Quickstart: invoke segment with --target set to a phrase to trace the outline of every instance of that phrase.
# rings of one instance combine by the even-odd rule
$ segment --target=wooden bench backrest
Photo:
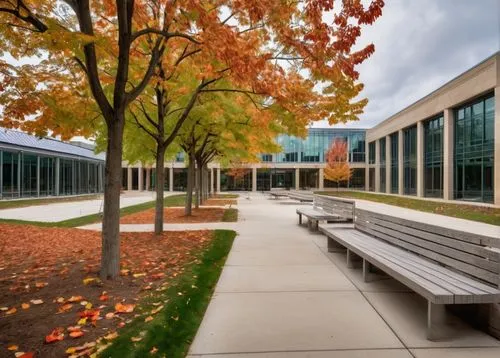
[[[352,220],[354,219],[355,205],[355,201],[348,199],[339,198],[330,196],[314,194],[313,208],[320,208],[327,213],[337,215],[344,218]]]
[[[289,195],[291,197],[306,199],[312,199],[313,197],[313,193],[311,192],[306,191],[302,191],[290,190]]]
[[[355,228],[377,238],[436,262],[451,269],[492,284],[496,287],[500,284],[499,276],[500,266],[500,239],[456,230],[372,212],[364,210],[356,209]]]

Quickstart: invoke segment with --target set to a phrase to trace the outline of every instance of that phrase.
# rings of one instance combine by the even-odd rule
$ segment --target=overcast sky
[[[363,95],[370,100],[360,121],[349,123],[348,127],[370,128],[434,90],[496,52],[500,50],[500,0],[386,0],[383,14],[373,26],[365,28],[360,43],[374,43],[376,48],[375,54],[358,67],[361,74],[361,80],[365,85]]]

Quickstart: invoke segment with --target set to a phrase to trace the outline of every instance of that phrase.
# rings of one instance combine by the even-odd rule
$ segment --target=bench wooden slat
[[[390,228],[382,222],[377,219],[366,216],[363,214],[358,214],[357,221],[358,225],[367,226],[367,220],[379,224],[376,226],[369,226],[381,234],[389,235],[412,244],[452,258],[464,262],[473,264],[478,267],[495,273],[499,273],[499,264],[496,262],[453,248],[453,247],[441,245],[435,242],[422,239],[422,235],[415,230],[399,226],[396,230]],[[409,236],[408,232],[414,234]],[[424,237],[427,237],[427,233],[425,233]]]
[[[414,255],[405,255],[405,251],[384,243],[376,245],[372,240],[366,240],[370,237],[365,236],[364,239],[358,240],[359,245],[378,253],[391,261],[440,286],[448,290],[454,294],[454,303],[466,304],[473,303],[485,303],[496,302],[500,296],[500,291],[478,282],[471,284],[464,282],[462,275],[447,269]]]
[[[403,267],[392,262],[374,252],[367,253],[365,249],[345,239],[346,233],[351,229],[342,229],[342,235],[334,235],[334,239],[358,255],[395,278],[419,294],[435,303],[446,304],[450,304],[454,302],[453,293],[417,275]]]
[[[396,247],[353,229],[333,229],[321,225],[320,230],[337,241],[376,266],[384,270],[380,265],[381,259],[391,262],[397,267],[401,268],[400,272],[413,273],[406,278],[416,282],[411,283],[401,278],[397,279],[409,287],[434,303],[443,303],[441,298],[436,297],[442,295],[444,290],[453,295],[453,299],[446,303],[458,303],[462,304],[473,303],[485,303],[498,302],[500,298],[500,291],[491,287],[472,280],[460,274],[447,269]],[[424,285],[425,290],[421,291],[414,285]],[[394,272],[388,272],[392,277]],[[370,258],[374,256],[376,261]],[[431,284],[426,285],[425,281]]]
[[[494,251],[486,247],[475,244],[436,234],[415,229],[401,224],[379,219],[374,215],[370,215],[368,219],[384,227],[399,231],[402,231],[415,236],[418,236],[425,239],[454,249],[456,248],[469,253],[486,258],[493,261],[500,262],[500,252]],[[366,215],[362,212],[358,212],[358,217],[366,219]],[[495,272],[499,272],[499,268],[497,267]]]
[[[382,214],[360,209],[358,209],[357,214],[367,213],[371,216],[384,220],[399,224],[416,229],[448,237],[482,246],[488,246],[496,248],[500,248],[500,237],[491,237],[473,233],[460,231],[461,230],[455,230],[439,226],[429,224]]]
[[[400,240],[396,239],[389,235],[375,230],[370,227],[358,224],[355,224],[357,229],[389,242],[393,244],[419,254],[435,261],[440,262],[457,269],[463,272],[467,272],[471,275],[482,279],[493,284],[498,285],[499,278],[498,275],[470,264],[448,257],[427,249],[422,248],[413,244]]]

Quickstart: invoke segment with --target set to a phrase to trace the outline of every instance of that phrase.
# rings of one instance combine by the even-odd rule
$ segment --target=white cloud
[[[360,47],[373,42],[376,48],[375,54],[359,67],[361,80],[366,85],[362,95],[370,100],[360,121],[338,126],[346,127],[369,128],[384,120],[421,98],[494,53],[500,49],[500,0],[387,0],[383,14],[373,26],[366,27],[359,42]],[[324,122],[314,125],[323,127],[328,125]]]

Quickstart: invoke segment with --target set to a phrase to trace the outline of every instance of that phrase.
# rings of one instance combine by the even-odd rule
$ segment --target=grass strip
[[[141,301],[140,306],[143,314],[136,318],[119,331],[119,337],[107,348],[98,355],[102,357],[118,357],[122,358],[155,356],[160,357],[178,358],[185,357],[201,322],[235,237],[236,232],[228,230],[215,230],[213,240],[209,245],[207,249],[197,254],[196,260],[187,266],[184,272],[180,275],[163,291],[153,291],[150,296]],[[146,323],[145,319],[151,310],[155,309],[154,302],[160,302],[165,306],[151,321]],[[132,337],[142,337],[139,342],[132,342]],[[156,354],[151,354],[151,350],[156,350]]]
[[[229,208],[224,211],[223,216],[221,221],[224,222],[237,222],[238,220],[238,210],[235,208]]]
[[[365,200],[397,206],[420,211],[438,214],[453,217],[479,222],[500,226],[500,208],[462,204],[458,204],[448,203],[430,200],[415,199],[404,197],[353,191],[327,191],[325,192],[316,192],[319,194],[341,197]]]
[[[11,219],[0,219],[0,223],[22,224],[29,225],[33,225],[43,227],[77,227],[102,221],[102,214],[98,213],[85,216],[79,217],[57,222],[46,222],[30,221]],[[155,207],[155,200],[122,208],[120,210],[120,216],[131,214],[150,209]],[[171,196],[165,197],[164,202],[164,207],[183,206],[185,202],[185,194],[180,194]]]

